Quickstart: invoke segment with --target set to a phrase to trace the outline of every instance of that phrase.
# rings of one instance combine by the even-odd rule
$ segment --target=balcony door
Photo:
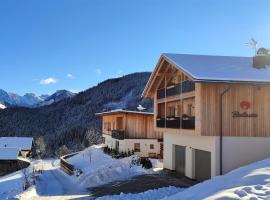
[[[124,128],[123,121],[123,117],[117,117],[116,120],[116,130],[123,130]]]

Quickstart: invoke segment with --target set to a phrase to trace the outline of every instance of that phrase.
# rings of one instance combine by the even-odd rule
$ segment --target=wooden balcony
[[[179,117],[167,117],[166,120],[166,124],[165,122],[165,118],[160,118],[158,117],[156,121],[156,126],[159,128],[165,128],[182,129],[195,129],[195,117],[186,117],[186,116],[181,118]]]
[[[122,140],[126,139],[125,138],[125,132],[122,130],[112,130],[112,132],[111,137],[115,139]]]
[[[192,81],[185,81],[183,82],[178,84],[167,88],[166,91],[166,97],[168,97],[176,95],[183,93],[185,93],[190,92],[195,90],[195,83]],[[157,92],[157,99],[161,99],[165,98],[165,88],[161,89],[160,88]]]

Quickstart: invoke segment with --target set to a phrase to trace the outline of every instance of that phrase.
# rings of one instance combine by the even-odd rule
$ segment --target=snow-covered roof
[[[0,148],[0,160],[17,160],[18,157],[20,152],[20,149],[16,148]]]
[[[270,65],[265,68],[258,69],[253,67],[253,57],[244,57],[222,56],[200,55],[176,54],[172,54],[166,53],[161,55],[169,62],[190,76],[196,81],[219,82],[259,82],[270,83]]]
[[[95,114],[98,115],[104,115],[108,114],[121,113],[130,113],[134,114],[149,115],[154,115],[154,113],[148,112],[133,111],[129,110],[117,109],[109,111],[98,113]]]
[[[0,148],[17,148],[23,150],[31,150],[33,141],[33,138],[31,137],[0,137]]]

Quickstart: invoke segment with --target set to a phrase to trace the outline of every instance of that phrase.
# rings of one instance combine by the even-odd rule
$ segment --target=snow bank
[[[124,180],[128,179],[134,176],[142,175],[143,174],[150,173],[150,171],[142,168],[141,166],[137,166],[131,165],[132,157],[129,157],[121,159],[114,159],[110,156],[103,153],[102,146],[98,145],[94,146],[88,148],[76,155],[66,160],[73,165],[74,165],[75,169],[81,169],[83,173],[78,177],[74,177],[75,181],[83,187],[89,188],[109,183],[110,182]]]
[[[212,199],[220,199],[227,200],[234,199],[232,200],[241,199],[270,199],[270,158],[251,164],[233,171],[223,176],[216,177],[211,180],[206,181],[200,184],[194,186],[186,190],[168,198],[163,199],[177,200],[181,199],[182,200],[193,199],[191,200]]]
[[[20,171],[15,172],[7,175],[5,176],[0,177],[0,199],[11,199],[16,197],[20,197],[23,192],[24,192],[23,188],[24,182],[24,178],[25,178],[23,173],[21,169]],[[34,165],[36,165],[41,161],[34,161],[27,169],[26,167],[26,172],[29,179],[32,172],[32,169]]]
[[[99,200],[159,200],[163,198],[168,197],[175,194],[180,192],[184,190],[185,189],[178,188],[171,186],[169,187],[167,187],[151,190],[141,193],[135,194],[123,194],[111,196],[106,196],[98,198],[96,199]]]

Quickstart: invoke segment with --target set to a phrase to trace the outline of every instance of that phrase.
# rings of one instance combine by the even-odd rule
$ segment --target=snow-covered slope
[[[72,157],[67,161],[74,165],[76,169],[81,169],[83,172],[83,174],[77,178],[78,177],[74,177],[75,181],[83,187],[89,188],[115,181],[124,180],[131,178],[131,177],[148,173],[152,173],[148,170],[144,170],[141,166],[135,166],[131,164],[132,157],[122,158],[124,159],[114,159],[110,156],[103,153],[102,146],[98,145],[86,149],[75,156]]]
[[[233,200],[240,199],[270,199],[270,158],[239,168],[223,176],[216,177],[211,180],[202,183],[194,186],[184,191],[165,199],[176,200],[190,200],[188,199],[197,200],[206,199],[210,200],[215,199]]]

